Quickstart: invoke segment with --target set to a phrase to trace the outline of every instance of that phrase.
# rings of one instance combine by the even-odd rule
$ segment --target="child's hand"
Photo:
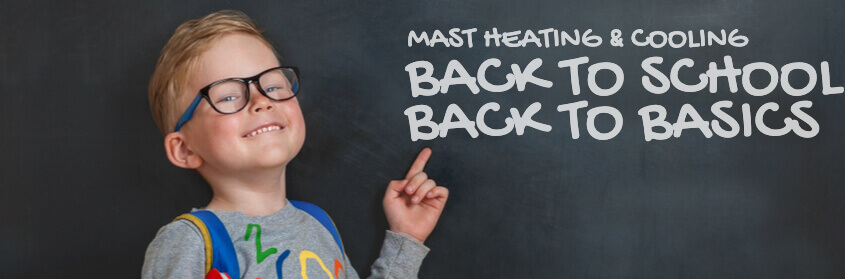
[[[420,242],[424,242],[434,228],[439,218],[447,200],[449,192],[447,188],[439,186],[422,171],[431,155],[431,151],[428,147],[421,151],[409,170],[404,180],[394,180],[389,183],[383,202],[384,209],[391,231],[407,234]]]

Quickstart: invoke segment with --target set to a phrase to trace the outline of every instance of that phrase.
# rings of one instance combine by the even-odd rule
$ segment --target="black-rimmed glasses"
[[[182,125],[192,118],[192,115],[202,99],[206,99],[213,109],[222,114],[231,114],[241,111],[249,102],[249,84],[255,83],[260,93],[271,100],[280,101],[291,99],[297,94],[299,87],[299,71],[297,67],[291,66],[282,66],[266,70],[254,76],[246,78],[229,78],[216,81],[201,89],[191,104],[183,114],[175,127],[174,132],[179,131]]]

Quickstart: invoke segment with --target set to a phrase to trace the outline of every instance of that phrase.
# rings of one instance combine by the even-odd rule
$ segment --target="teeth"
[[[252,137],[257,135],[260,134],[267,132],[280,130],[282,128],[279,126],[268,126],[270,127],[265,127],[252,132],[249,135],[248,133],[248,137]]]

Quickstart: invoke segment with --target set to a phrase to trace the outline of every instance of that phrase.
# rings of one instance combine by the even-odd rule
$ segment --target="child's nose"
[[[273,101],[262,94],[260,92],[256,84],[252,82],[249,87],[251,104],[250,103],[251,108],[250,109],[254,112],[259,112],[262,110],[272,110],[274,106]]]

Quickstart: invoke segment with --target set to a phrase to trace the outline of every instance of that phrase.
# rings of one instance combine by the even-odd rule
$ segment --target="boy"
[[[303,146],[305,131],[303,117],[295,97],[299,86],[296,68],[280,67],[278,55],[249,18],[241,12],[226,10],[184,23],[179,27],[163,49],[150,83],[149,95],[152,113],[159,129],[165,137],[165,148],[169,160],[178,167],[197,170],[213,189],[213,197],[203,212],[210,212],[219,219],[228,235],[235,255],[235,268],[224,272],[210,266],[210,262],[220,260],[216,241],[212,260],[206,236],[212,226],[206,227],[187,216],[162,227],[147,249],[142,278],[299,278],[359,278],[345,254],[331,222],[319,221],[322,211],[301,210],[302,205],[286,200],[285,167]],[[428,248],[422,244],[434,228],[448,197],[448,190],[435,184],[422,170],[431,153],[427,147],[417,156],[404,180],[390,181],[383,202],[389,225],[380,256],[372,266],[372,278],[415,278]]]

